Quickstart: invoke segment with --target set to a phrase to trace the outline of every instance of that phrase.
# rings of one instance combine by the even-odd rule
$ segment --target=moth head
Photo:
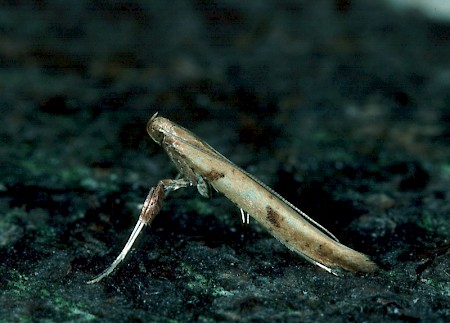
[[[167,119],[162,117],[157,117],[158,113],[155,113],[150,119],[147,124],[147,131],[150,136],[154,141],[160,145],[162,145],[164,139],[167,134],[171,134],[174,125],[171,121]]]
[[[147,124],[147,131],[151,138],[157,143],[161,145],[162,141],[164,137],[160,123],[160,117],[157,117],[158,113],[157,111],[150,119]]]

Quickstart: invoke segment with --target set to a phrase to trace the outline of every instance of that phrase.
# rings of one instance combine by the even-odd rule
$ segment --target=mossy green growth
[[[3,219],[0,223],[0,247],[6,247],[13,244],[21,238],[23,234],[23,228],[22,223],[26,217],[27,213],[24,208],[12,208],[3,213],[4,215]]]
[[[201,273],[196,272],[194,268],[190,265],[184,262],[181,267],[184,273],[188,275],[188,281],[186,285],[188,289],[197,294],[200,293],[205,294],[209,294],[213,296],[230,296],[228,292],[221,286],[217,286],[213,281],[209,280],[206,276]]]
[[[186,263],[182,263],[181,268],[184,273],[188,275],[187,279],[189,280],[186,285],[191,290],[197,292],[204,292],[209,288],[209,284],[207,278],[201,274],[196,272],[192,266]]]
[[[31,321],[30,314],[26,309],[28,301],[34,304],[39,304],[40,309],[45,309],[45,314],[39,313],[39,321],[82,321],[91,321],[97,319],[95,315],[89,312],[89,308],[88,304],[83,303],[78,300],[70,298],[70,294],[65,290],[55,290],[49,289],[49,286],[44,286],[42,280],[28,276],[18,271],[12,271],[6,274],[10,277],[7,281],[7,288],[4,292],[4,294],[12,305],[8,312],[9,319],[20,322],[26,322]]]
[[[97,190],[114,191],[118,190],[118,177],[116,174],[112,173],[106,176],[99,176],[95,171],[95,170],[82,164],[76,166],[72,165],[66,165],[57,158],[45,158],[41,156],[35,156],[32,158],[21,160],[19,166],[24,170],[28,177],[35,178],[46,178],[46,182],[54,185],[67,187],[80,186],[88,190]]]
[[[441,167],[441,172],[444,177],[450,177],[450,163],[442,163],[440,169]]]
[[[433,212],[424,212],[420,218],[418,222],[418,225],[428,231],[436,233],[440,235],[445,236],[448,234],[448,229],[450,226],[450,221],[448,217],[445,217],[439,216]]]
[[[424,278],[420,280],[423,283],[433,287],[439,294],[443,296],[450,297],[450,283],[449,281],[445,281],[435,280],[427,278]]]

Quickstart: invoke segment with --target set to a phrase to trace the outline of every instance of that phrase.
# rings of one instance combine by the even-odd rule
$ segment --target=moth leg
[[[211,185],[199,175],[196,175],[197,182],[196,186],[198,191],[202,196],[206,198],[210,198],[212,195]]]
[[[243,224],[249,224],[249,218],[250,214],[245,212],[244,211],[241,207],[240,209],[241,215],[241,219]]]
[[[190,186],[192,185],[190,181],[184,178],[175,180],[167,179],[159,181],[156,187],[151,188],[145,200],[138,220],[129,238],[122,251],[109,267],[95,278],[86,283],[91,284],[98,282],[102,279],[110,274],[125,257],[129,251],[145,225],[151,223],[156,216],[160,211],[165,196],[171,191]]]

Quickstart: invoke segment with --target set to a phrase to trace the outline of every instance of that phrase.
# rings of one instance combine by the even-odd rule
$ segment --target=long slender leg
[[[243,209],[241,207],[240,209],[241,215],[242,223],[245,224],[245,214]]]
[[[240,208],[242,223],[245,224],[249,224],[249,220],[250,214],[246,212],[241,208]]]
[[[168,192],[193,185],[189,180],[182,178],[173,180],[169,179],[162,180],[158,182],[157,186],[152,188],[146,198],[144,203],[138,220],[129,238],[122,251],[108,268],[93,279],[86,283],[91,284],[98,282],[105,277],[108,276],[125,257],[131,248],[145,224],[150,224],[159,212],[162,206],[163,201]]]

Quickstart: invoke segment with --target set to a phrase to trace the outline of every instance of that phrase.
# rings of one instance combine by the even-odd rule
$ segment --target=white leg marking
[[[245,216],[244,211],[241,207],[240,209],[241,215],[242,224],[243,222],[245,225]]]

